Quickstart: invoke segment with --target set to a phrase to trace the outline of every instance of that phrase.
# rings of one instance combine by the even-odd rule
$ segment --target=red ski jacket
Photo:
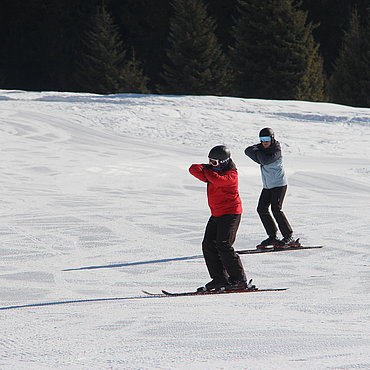
[[[210,168],[206,168],[201,164],[192,164],[189,169],[189,172],[194,176],[200,180],[207,183],[207,190],[208,202],[212,216],[219,217],[228,214],[242,214],[242,204],[238,190],[238,174],[235,165],[229,166],[224,170],[217,172]]]

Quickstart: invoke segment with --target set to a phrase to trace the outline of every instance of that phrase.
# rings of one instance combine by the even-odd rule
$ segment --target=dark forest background
[[[3,0],[0,12],[0,88],[45,91],[94,92],[104,94],[124,92],[138,93],[220,95],[272,99],[291,99],[334,102],[356,106],[370,107],[370,14],[369,0],[117,0]]]

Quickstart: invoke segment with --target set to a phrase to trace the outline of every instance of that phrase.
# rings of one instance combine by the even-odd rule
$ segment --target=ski
[[[210,295],[223,294],[242,293],[246,293],[265,292],[284,291],[288,289],[288,288],[263,289],[254,288],[256,289],[245,289],[223,290],[200,291],[179,292],[175,293],[166,291],[167,290],[162,290],[162,293],[153,293],[146,291],[143,290],[143,294],[144,293],[151,296],[165,297],[164,296],[172,297],[179,296],[187,296]]]
[[[145,290],[142,290],[143,293],[150,296],[157,297],[162,297],[166,296],[165,294],[161,293],[155,293],[149,292]]]
[[[238,250],[237,253],[240,254],[253,254],[262,253],[275,252],[290,251],[297,250],[316,249],[322,248],[325,246],[321,245],[313,245],[311,246],[292,246],[276,249],[275,250],[273,246],[267,248],[261,249],[242,250]]]

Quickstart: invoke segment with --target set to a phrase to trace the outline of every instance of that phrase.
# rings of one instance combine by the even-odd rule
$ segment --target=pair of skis
[[[245,288],[245,289],[218,290],[212,290],[181,292],[175,293],[162,290],[161,293],[153,293],[143,290],[143,293],[150,296],[165,297],[193,296],[206,295],[226,294],[239,293],[269,292],[284,291],[289,288],[264,289],[260,289],[256,288],[249,289]],[[308,246],[295,245],[277,249],[272,246],[267,248],[260,249],[246,250],[242,250],[236,252],[239,254],[252,254],[274,252],[286,251],[323,248],[323,245],[313,246]]]
[[[199,291],[180,292],[178,293],[169,292],[165,290],[162,290],[162,293],[153,293],[143,290],[143,293],[150,296],[165,297],[191,296],[216,295],[221,294],[244,293],[266,292],[283,291],[289,289],[287,288],[265,289],[261,289],[255,288],[253,289],[244,289],[222,290]]]

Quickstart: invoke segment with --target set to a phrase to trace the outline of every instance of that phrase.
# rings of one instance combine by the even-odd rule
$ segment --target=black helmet
[[[226,163],[229,161],[231,154],[230,149],[223,145],[219,145],[212,148],[209,153],[208,158],[218,160],[222,165],[222,163]]]
[[[266,127],[268,128],[264,128],[260,131],[259,136],[259,137],[263,137],[268,136],[272,138],[273,140],[274,138],[274,131],[270,128]]]

